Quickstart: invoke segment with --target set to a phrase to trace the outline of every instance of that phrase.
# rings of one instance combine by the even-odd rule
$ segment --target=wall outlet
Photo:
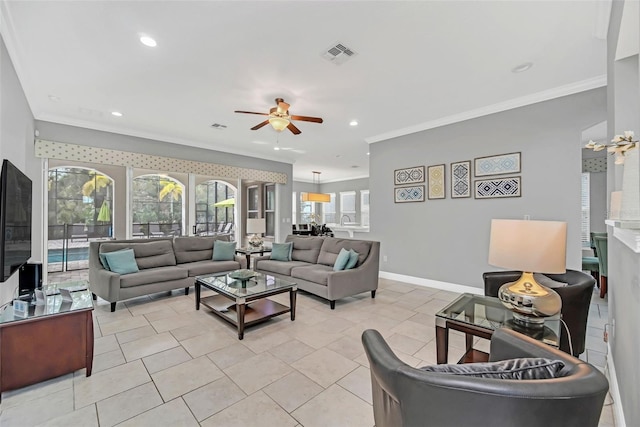
[[[526,214],[524,216],[524,220],[530,220],[530,215]]]
[[[387,256],[385,255],[383,255],[383,262],[387,262]]]

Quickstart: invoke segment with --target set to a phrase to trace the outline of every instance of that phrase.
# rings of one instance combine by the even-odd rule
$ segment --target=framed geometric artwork
[[[446,197],[445,192],[445,164],[439,165],[428,166],[428,199],[443,199]]]
[[[477,177],[495,175],[519,173],[521,172],[521,163],[520,165],[521,155],[520,151],[515,153],[511,153],[492,156],[482,157],[474,159],[475,165],[475,176]]]
[[[471,197],[471,174],[470,169],[471,165],[471,161],[460,161],[462,162],[451,163],[450,167],[451,181],[451,198],[466,198]]]
[[[418,186],[402,187],[398,187],[394,189],[395,194],[394,203],[424,202],[425,185],[420,185]]]
[[[521,197],[521,177],[514,177],[493,179],[477,180],[474,182],[475,194],[476,199],[502,198],[517,197]]]
[[[425,181],[425,170],[423,165],[415,167],[400,169],[394,171],[394,185],[405,185],[410,184],[421,183]]]

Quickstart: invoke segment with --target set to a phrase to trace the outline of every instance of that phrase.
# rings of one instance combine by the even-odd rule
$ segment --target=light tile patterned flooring
[[[203,308],[195,312],[193,291],[188,297],[177,291],[171,295],[159,294],[118,303],[116,312],[110,313],[108,303],[98,300],[94,313],[95,349],[93,375],[87,379],[84,370],[22,389],[3,393],[0,408],[0,423],[3,427],[20,426],[206,426],[374,426],[368,363],[360,341],[362,331],[369,328],[378,329],[401,359],[415,367],[436,363],[434,313],[458,296],[454,293],[381,279],[376,299],[371,299],[369,293],[338,301],[335,310],[330,310],[327,302],[299,291],[296,319],[294,323],[285,315],[248,329],[243,340],[238,341],[235,329]],[[604,324],[607,320],[607,303],[594,294],[590,312],[587,350],[582,357],[600,368],[605,366],[606,345],[602,340]],[[453,361],[463,355],[464,335],[454,333],[450,340],[450,357]],[[86,278],[86,271],[49,276],[49,283]],[[600,426],[614,426],[609,397],[603,409]],[[477,347],[486,349],[488,341],[478,340]],[[278,297],[288,304],[288,295]]]

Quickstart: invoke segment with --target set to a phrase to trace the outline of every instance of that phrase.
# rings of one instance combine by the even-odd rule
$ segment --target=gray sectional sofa
[[[254,269],[259,272],[276,276],[283,279],[296,282],[299,289],[303,290],[329,300],[331,309],[335,309],[335,300],[369,291],[373,299],[378,286],[380,242],[373,241],[346,239],[329,237],[299,236],[289,235],[284,242],[293,242],[291,261],[284,261],[272,260],[268,254],[254,259]],[[352,249],[358,253],[358,261],[353,269],[338,271],[334,271],[333,267],[339,252],[343,247],[347,250]]]
[[[89,287],[93,294],[111,302],[111,312],[115,311],[116,302],[148,294],[181,288],[185,288],[185,293],[188,294],[188,288],[194,285],[195,276],[246,268],[246,257],[237,255],[233,261],[213,261],[212,257],[214,240],[228,241],[229,236],[211,236],[209,237],[178,237],[172,238],[99,241],[90,243],[89,270]],[[131,248],[140,272],[122,275],[105,269],[100,261],[99,254]]]

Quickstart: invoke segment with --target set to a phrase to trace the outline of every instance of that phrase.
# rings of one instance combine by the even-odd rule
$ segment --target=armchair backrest
[[[591,276],[582,272],[568,269],[565,274],[545,274],[550,278],[558,282],[567,283],[567,286],[553,289],[560,295],[562,302],[561,315],[571,334],[571,341],[574,357],[579,355],[585,351],[586,328],[589,310],[595,279]],[[503,284],[515,281],[521,276],[522,272],[512,271],[497,271],[483,273],[485,295],[494,297],[498,297],[498,290]],[[566,332],[562,327],[560,339],[560,349],[566,352],[570,352],[569,342]]]
[[[606,236],[600,236],[596,235],[593,237],[597,253],[598,253],[599,269],[600,274],[605,277],[608,277],[608,244]]]
[[[424,371],[410,366],[398,359],[378,331],[366,330],[361,337],[370,365],[374,418],[376,427],[407,426],[481,426],[514,425],[529,427],[546,427],[554,425],[571,426],[597,426],[608,386],[607,378],[594,367],[582,361],[514,331],[501,329],[494,332],[491,344],[491,356],[493,361],[521,357],[544,357],[562,361],[565,365],[562,377],[542,380],[511,380],[482,378]]]

